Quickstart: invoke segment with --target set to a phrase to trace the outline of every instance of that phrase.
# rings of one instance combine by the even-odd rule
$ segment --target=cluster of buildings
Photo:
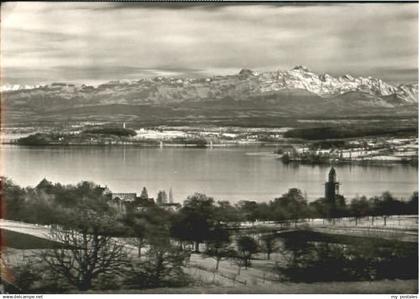
[[[160,191],[156,200],[148,196],[145,187],[139,196],[137,193],[111,193],[111,205],[121,213],[124,214],[131,211],[144,211],[151,207],[156,206],[171,211],[175,211],[181,208],[181,204],[173,201],[172,189],[169,190],[169,198],[164,191]],[[336,170],[332,166],[328,174],[328,179],[325,185],[325,198],[329,202],[334,203],[339,193],[339,188],[340,184],[337,179]]]
[[[166,210],[174,211],[178,210],[182,205],[173,201],[172,189],[170,189],[169,194],[169,199],[166,195],[166,192],[160,191],[156,200],[148,196],[145,187],[143,190],[139,196],[137,193],[111,193],[111,205],[119,211],[119,213],[124,214],[131,211],[142,211],[152,207],[157,206]]]
[[[333,146],[323,149],[319,148],[315,150],[310,144],[302,146],[292,146],[282,155],[287,157],[287,162],[292,161],[317,164],[322,163],[331,163],[332,161],[341,162],[386,162],[403,163],[416,162],[418,158],[418,142],[417,138],[392,138],[388,139],[382,138],[369,138],[362,140],[355,140],[346,142],[344,146],[336,148]]]

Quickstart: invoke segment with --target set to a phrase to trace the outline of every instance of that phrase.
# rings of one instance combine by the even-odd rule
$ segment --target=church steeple
[[[335,167],[331,167],[331,168],[328,175],[328,182],[336,182],[336,172],[334,168]]]
[[[336,195],[340,194],[339,193],[339,183],[337,180],[337,176],[334,167],[331,167],[331,168],[328,174],[328,180],[325,184],[325,197],[328,201],[333,202],[335,202]]]
[[[169,203],[173,203],[174,202],[173,195],[172,187],[170,187],[169,194]]]

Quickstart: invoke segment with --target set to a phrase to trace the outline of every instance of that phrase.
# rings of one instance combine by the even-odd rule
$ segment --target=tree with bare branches
[[[257,253],[258,249],[258,245],[256,241],[251,237],[247,236],[242,236],[237,239],[238,256],[242,258],[245,269],[247,269],[251,264],[251,259],[253,254]]]
[[[186,251],[180,250],[179,248],[168,243],[153,243],[145,254],[144,259],[140,260],[132,260],[131,268],[128,272],[129,277],[126,282],[129,286],[136,288],[148,288],[169,286],[176,285],[184,285],[187,281],[187,276],[183,270],[191,253]]]
[[[96,279],[102,277],[114,276],[120,273],[122,269],[127,263],[127,255],[124,249],[125,245],[113,237],[116,233],[118,227],[112,217],[94,210],[88,209],[78,209],[73,215],[72,222],[67,225],[59,227],[56,226],[51,229],[51,238],[62,244],[51,249],[43,251],[42,259],[51,271],[64,279],[70,284],[74,286],[80,291],[85,291],[91,289]]]
[[[266,235],[262,237],[263,244],[263,248],[267,255],[267,260],[270,260],[270,255],[277,249],[276,242],[276,236],[271,234],[270,235]]]
[[[210,237],[206,244],[206,249],[205,254],[211,257],[216,260],[216,266],[215,270],[218,271],[220,262],[224,259],[228,259],[235,255],[235,251],[230,245],[231,241],[230,240],[230,235],[227,229],[221,225],[216,225],[210,233]]]

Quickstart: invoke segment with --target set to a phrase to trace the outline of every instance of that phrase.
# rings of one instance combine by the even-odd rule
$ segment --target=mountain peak
[[[250,77],[255,76],[255,72],[249,69],[241,69],[239,73],[239,77],[242,79],[245,79]]]
[[[1,86],[0,87],[0,92],[14,91],[23,90],[29,90],[37,88],[41,86],[42,85],[29,85],[11,84],[6,84]]]
[[[248,69],[244,68],[240,70],[239,75],[245,75],[245,74],[249,75],[253,75],[255,73],[250,69]]]
[[[302,65],[298,65],[296,66],[291,70],[301,70],[306,72],[310,72],[309,68],[305,67],[307,66]]]

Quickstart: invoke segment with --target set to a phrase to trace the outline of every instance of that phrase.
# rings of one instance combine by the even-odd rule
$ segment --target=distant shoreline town
[[[120,145],[157,148],[172,147],[207,148],[250,146],[263,146],[276,148],[272,151],[283,163],[318,164],[344,163],[365,164],[406,164],[417,166],[418,158],[418,138],[411,128],[394,132],[378,132],[378,135],[366,136],[343,136],[343,132],[338,130],[333,131],[329,128],[312,129],[268,128],[219,127],[215,126],[199,127],[185,126],[179,127],[161,126],[132,129],[127,127],[125,123],[119,126],[111,126],[100,123],[85,123],[70,126],[65,129],[56,130],[25,127],[26,128],[2,128],[2,144],[12,144],[24,146],[116,146]],[[304,136],[308,132],[310,137]]]

